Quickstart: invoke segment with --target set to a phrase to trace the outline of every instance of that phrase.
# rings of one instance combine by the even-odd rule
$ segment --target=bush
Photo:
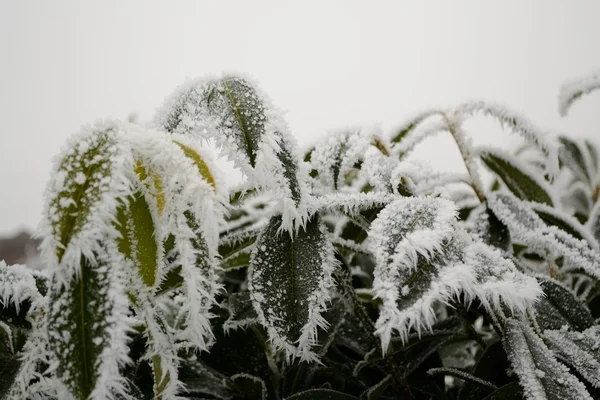
[[[323,139],[302,156],[279,113],[248,79],[232,76],[191,81],[176,91],[148,125],[110,121],[85,128],[70,140],[56,161],[46,195],[42,255],[49,267],[42,272],[0,262],[0,397],[42,399],[340,399],[600,399],[600,175],[597,149],[590,143],[543,136],[523,118],[499,106],[474,101],[449,110],[430,110],[414,117],[389,137],[365,130],[347,130]],[[405,158],[426,136],[445,131],[455,139],[467,169],[466,175],[437,172]],[[492,117],[528,143],[515,156],[494,148],[473,148],[462,123],[477,114]],[[244,184],[228,192],[210,153],[201,147],[200,139],[212,139],[245,174]],[[598,87],[600,79],[595,75],[564,87],[561,104],[563,114],[577,97]],[[482,164],[496,177],[490,187],[479,176]]]

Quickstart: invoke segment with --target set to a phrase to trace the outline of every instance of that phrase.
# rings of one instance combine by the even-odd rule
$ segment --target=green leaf
[[[530,327],[522,322],[509,318],[506,323],[503,343],[512,366],[518,377],[526,398],[532,400],[542,398],[550,400],[575,399],[592,400],[584,385],[579,380],[569,373],[568,368],[558,362],[539,336],[536,335]]]
[[[247,374],[236,374],[230,378],[232,382],[234,387],[242,394],[244,399],[253,400],[267,400],[267,391],[265,383],[261,378]]]
[[[150,207],[142,193],[136,191],[129,199],[128,205],[119,207],[117,214],[118,229],[122,236],[117,239],[119,251],[127,258],[132,261],[137,268],[144,284],[149,287],[154,287],[156,279],[158,264],[159,245],[157,243],[158,235],[155,234],[156,230]]]
[[[8,396],[15,379],[19,371],[21,363],[18,355],[13,355],[7,357],[0,355],[0,399],[8,399],[7,395]]]
[[[501,387],[509,383],[511,379],[507,375],[506,371],[511,368],[501,341],[497,341],[486,348],[480,359],[477,362],[472,372],[476,377]],[[459,392],[459,400],[478,400],[490,392],[488,388],[480,385],[476,385],[470,382],[466,382]]]
[[[561,329],[562,326],[567,325],[578,331],[582,331],[593,326],[594,320],[588,309],[566,288],[558,282],[545,277],[538,277],[537,279],[545,295],[541,297],[536,305],[537,320],[541,327],[545,329]]]
[[[508,250],[511,244],[511,238],[509,229],[495,214],[486,204],[483,210],[478,209],[475,221],[475,228],[477,233],[481,238],[483,242],[492,246],[497,247],[503,250]]]
[[[582,150],[576,142],[564,136],[560,136],[559,139],[561,146],[559,149],[559,161],[570,169],[578,179],[589,184],[591,183],[591,175],[584,157]]]
[[[270,338],[277,347],[285,349],[289,357],[299,356],[303,359],[310,359],[315,356],[309,349],[315,343],[318,327],[323,325],[324,321],[321,315],[329,298],[329,289],[333,284],[331,275],[335,263],[332,245],[328,239],[326,229],[316,214],[293,238],[288,234],[279,233],[282,222],[281,216],[273,217],[258,240],[251,260],[249,274],[249,286],[252,300],[262,323],[267,329]]]
[[[58,363],[56,373],[76,399],[87,399],[95,388],[101,376],[106,380],[118,380],[111,368],[119,363],[126,354],[104,355],[105,351],[109,353],[124,346],[126,326],[123,318],[126,313],[127,301],[121,285],[111,270],[123,268],[112,263],[106,253],[94,255],[93,261],[82,256],[78,274],[70,281],[64,283],[56,282],[50,291],[48,323],[49,349]],[[110,391],[112,387],[108,386],[99,389],[99,393]],[[113,374],[107,377],[103,374]]]
[[[234,76],[225,76],[217,79],[197,80],[183,86],[159,112],[156,118],[156,123],[170,133],[189,134],[198,133],[214,137],[224,147],[231,158],[254,178],[261,182],[260,186],[273,186],[284,191],[286,198],[292,199],[297,205],[301,199],[300,186],[297,175],[298,169],[298,160],[295,154],[295,145],[292,138],[287,133],[287,127],[284,121],[270,106],[269,101],[262,96],[256,88],[245,79]]]
[[[585,230],[585,229],[578,221],[573,218],[568,218],[569,216],[563,213],[557,211],[553,208],[533,203],[532,202],[531,207],[540,218],[549,226],[555,226],[569,234],[577,239],[584,240],[593,242],[594,239],[589,236]],[[591,247],[594,243],[590,243]]]
[[[181,274],[182,267],[179,265],[167,271],[157,290],[156,289],[155,297],[177,288],[181,286],[183,282],[183,278]]]
[[[103,209],[99,205],[104,201],[103,197],[108,193],[117,198],[124,192],[123,188],[116,188],[119,177],[114,176],[115,172],[115,159],[118,155],[119,149],[117,145],[116,132],[115,128],[109,128],[105,130],[89,132],[74,139],[70,145],[70,149],[59,163],[57,170],[50,185],[51,190],[59,189],[50,193],[49,205],[46,217],[51,229],[51,234],[57,243],[54,250],[60,263],[71,241],[82,232],[90,220],[92,212],[96,209]],[[103,215],[99,218],[107,218],[109,222],[108,215]]]
[[[489,395],[482,400],[523,400],[523,392],[518,382],[512,382],[501,387],[496,390]]]
[[[228,301],[229,318],[224,322],[223,327],[226,332],[233,329],[245,328],[258,322],[258,315],[254,309],[248,291],[233,293],[229,296]]]
[[[481,158],[488,168],[489,168],[501,178],[511,192],[513,192],[519,199],[533,201],[546,204],[552,207],[553,203],[552,198],[549,193],[549,189],[542,179],[533,176],[530,172],[525,170],[517,160],[511,156],[497,150],[486,150],[480,153]]]
[[[576,370],[589,382],[596,388],[600,388],[600,330],[597,325],[583,332],[574,332],[559,330],[545,330],[544,335],[550,348],[556,352],[563,359]]]
[[[359,398],[340,392],[327,389],[312,389],[297,393],[285,399],[286,400],[358,400]]]
[[[173,142],[181,148],[186,156],[192,160],[197,167],[200,174],[215,190],[216,188],[216,183],[214,177],[209,168],[207,164],[199,153],[190,147],[178,141],[174,140]]]

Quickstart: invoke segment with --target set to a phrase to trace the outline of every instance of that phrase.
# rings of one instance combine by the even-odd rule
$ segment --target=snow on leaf
[[[513,319],[508,319],[503,343],[509,359],[518,377],[525,396],[529,400],[548,400],[571,399],[592,400],[584,385],[579,380],[569,373],[569,369],[557,361],[552,353],[528,325]]]
[[[558,159],[558,146],[553,142],[542,132],[523,117],[501,105],[479,101],[467,102],[457,107],[456,113],[462,116],[474,116],[478,114],[492,117],[498,120],[502,126],[507,128],[523,137],[529,142],[535,145],[547,155],[547,170],[552,176],[556,176],[559,170]]]
[[[594,326],[582,332],[576,332],[561,330],[545,330],[544,335],[548,342],[550,348],[577,370],[582,376],[596,388],[600,388],[600,331],[598,326]]]
[[[119,371],[128,361],[127,333],[131,328],[127,319],[128,309],[128,301],[125,292],[125,262],[120,257],[115,245],[105,241],[106,246],[100,249],[89,258],[85,256],[80,257],[79,272],[73,275],[70,281],[54,280],[49,293],[49,304],[47,325],[50,351],[53,359],[58,362],[56,371],[57,376],[71,395],[77,398],[104,399],[112,399],[125,392],[124,380]]]
[[[538,177],[523,164],[515,158],[497,149],[489,148],[478,149],[478,154],[486,165],[495,173],[499,176],[509,189],[520,199],[543,203],[551,206],[557,203],[553,198],[550,186],[542,179]]]
[[[129,146],[123,141],[123,125],[115,123],[106,123],[83,129],[82,133],[70,139],[62,155],[56,160],[51,179],[47,189],[45,210],[41,230],[43,239],[42,254],[49,261],[51,269],[61,263],[61,268],[54,268],[53,275],[68,282],[71,273],[78,273],[81,255],[91,259],[93,252],[97,250],[97,243],[107,235],[115,238],[118,234],[113,224],[117,207],[130,193],[128,173],[134,168]]]
[[[336,262],[334,258],[333,247],[328,238],[326,229],[316,214],[307,224],[305,228],[292,237],[278,234],[281,223],[281,216],[273,217],[258,240],[250,262],[249,277],[249,287],[253,304],[261,322],[267,329],[269,337],[275,347],[284,350],[288,359],[299,358],[306,361],[315,360],[316,356],[311,349],[316,344],[317,328],[325,328],[326,322],[322,315],[330,298],[329,291],[333,284],[332,273]]]
[[[559,111],[562,116],[566,116],[568,111],[575,100],[600,88],[600,71],[565,83],[561,87],[559,95]]]

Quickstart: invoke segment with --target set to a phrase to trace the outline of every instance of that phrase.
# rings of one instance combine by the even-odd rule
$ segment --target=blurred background
[[[37,242],[30,238],[41,218],[43,195],[51,163],[67,137],[77,132],[83,124],[110,117],[125,119],[133,113],[142,121],[151,119],[155,110],[171,92],[188,78],[228,71],[239,71],[253,77],[279,108],[285,111],[289,127],[303,148],[328,133],[349,126],[375,125],[387,135],[409,116],[430,107],[449,107],[471,99],[491,100],[516,110],[545,131],[600,141],[600,95],[594,95],[576,104],[566,119],[557,112],[557,93],[562,82],[600,69],[600,1],[583,1],[440,1],[220,1],[18,1],[0,0],[0,258],[10,263],[26,262],[35,267]],[[413,157],[430,160],[435,168],[460,171],[463,167],[455,146],[449,138],[437,136],[426,141]],[[491,121],[477,120],[467,127],[475,142],[511,147],[519,143]],[[240,177],[226,163],[221,164],[234,181]]]

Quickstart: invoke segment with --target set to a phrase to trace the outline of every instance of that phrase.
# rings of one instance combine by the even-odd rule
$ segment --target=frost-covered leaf
[[[151,216],[157,222],[153,231],[144,231],[147,241],[156,240],[158,254],[156,282],[151,291],[155,293],[166,291],[163,280],[168,278],[172,285],[179,285],[186,300],[178,308],[176,317],[179,322],[179,329],[176,336],[183,346],[196,347],[204,351],[212,340],[210,321],[210,310],[220,286],[216,278],[218,266],[217,255],[219,228],[223,220],[224,186],[218,176],[213,173],[216,169],[211,157],[203,150],[194,146],[193,141],[174,135],[175,139],[151,131],[129,134],[129,142],[133,144],[135,157],[146,170],[145,174],[136,174],[141,181],[138,190],[148,191],[144,198],[149,205],[147,216]],[[156,182],[160,183],[158,192],[151,190],[157,187]],[[165,262],[164,256],[169,257],[169,262]],[[150,248],[146,253],[151,254]]]
[[[506,329],[503,341],[508,357],[523,389],[525,397],[530,400],[540,400],[545,399],[552,400],[573,399],[592,400],[584,385],[569,373],[569,369],[557,361],[552,353],[528,325],[513,319],[508,319],[506,323]]]
[[[499,220],[493,211],[486,205],[484,205],[470,213],[469,217],[474,223],[474,234],[478,237],[485,243],[503,250],[508,250],[511,244],[510,232],[507,226]]]
[[[395,128],[391,140],[392,143],[397,143],[401,142],[404,138],[414,131],[416,127],[420,125],[422,122],[431,117],[442,113],[440,110],[432,109],[420,113],[410,118],[405,122]]]
[[[43,255],[47,257],[52,265],[67,259],[63,265],[72,267],[73,271],[64,271],[67,273],[79,271],[79,260],[82,253],[89,258],[97,248],[97,242],[109,234],[117,236],[112,224],[117,206],[129,193],[128,173],[134,168],[129,148],[123,139],[121,125],[110,123],[86,129],[71,139],[62,155],[56,161],[46,196],[45,217],[42,228],[44,240],[42,245]]]
[[[569,168],[578,179],[588,184],[592,184],[592,178],[591,180],[592,173],[589,168],[590,160],[586,160],[584,153],[587,149],[582,151],[582,148],[574,141],[562,135],[559,139],[561,146],[559,149],[559,159],[561,163]]]
[[[336,190],[345,185],[346,177],[355,166],[358,163],[364,158],[365,151],[370,146],[371,138],[367,132],[359,130],[346,130],[329,136],[315,147],[311,154],[310,162],[313,169],[317,171],[319,180],[325,185]]]
[[[228,301],[229,318],[223,323],[223,330],[228,333],[229,330],[244,329],[258,322],[258,316],[254,308],[248,292],[238,292],[229,296]]]
[[[407,334],[406,329],[416,323],[400,315],[397,303],[402,296],[406,296],[410,288],[406,286],[411,272],[425,273],[423,268],[417,269],[420,261],[428,265],[428,260],[441,250],[444,242],[449,240],[454,230],[453,224],[456,218],[456,212],[452,203],[446,200],[434,198],[408,198],[396,200],[384,208],[372,224],[369,233],[371,249],[376,261],[373,288],[375,296],[383,300],[383,306],[377,324],[379,333],[382,337],[382,343],[385,350],[390,339],[392,328]],[[423,276],[429,279],[431,271]]]
[[[558,146],[553,142],[542,132],[525,118],[517,113],[500,105],[481,101],[471,101],[463,104],[456,108],[456,113],[462,116],[474,116],[479,114],[492,117],[499,121],[501,125],[520,135],[529,142],[544,152],[547,157],[547,162],[546,169],[552,176],[556,176],[559,170],[558,153]]]
[[[219,254],[221,257],[221,267],[226,270],[244,267],[249,265],[251,253],[254,249],[257,238],[260,232],[258,229],[249,229],[223,236],[220,241],[219,246]]]
[[[121,253],[135,264],[142,279],[145,285],[149,287],[153,287],[156,281],[159,262],[159,255],[162,250],[158,235],[155,234],[155,224],[148,204],[143,193],[137,192],[128,198],[128,203],[118,209],[117,214],[118,228],[122,236],[117,239],[118,246]]]
[[[547,206],[543,204],[531,203],[530,206],[543,221],[549,226],[555,226],[577,239],[586,241],[592,249],[598,249],[598,242],[576,219],[565,213],[560,211],[555,208]]]
[[[54,281],[49,294],[48,326],[49,346],[54,360],[58,361],[56,373],[68,392],[76,398],[87,399],[110,399],[123,392],[123,381],[118,370],[129,361],[127,346],[127,332],[131,329],[126,318],[128,311],[128,301],[125,294],[123,270],[124,262],[115,256],[116,249],[107,247],[94,254],[92,259],[82,256],[78,271],[68,282]]]
[[[284,211],[292,213],[287,217],[292,219],[298,216],[296,208],[302,200],[305,181],[304,172],[300,168],[300,159],[294,139],[288,132],[286,123],[264,95],[246,79],[234,76],[224,76],[220,78],[199,79],[188,82],[178,89],[157,114],[154,121],[158,126],[170,133],[189,134],[215,138],[224,149],[230,158],[260,186],[277,190],[284,198]]]
[[[326,322],[322,316],[329,298],[329,291],[333,283],[331,275],[335,265],[333,247],[329,240],[324,225],[316,214],[307,224],[305,228],[292,237],[279,232],[282,221],[280,216],[273,217],[259,238],[252,256],[249,273],[249,286],[252,300],[261,322],[267,328],[269,337],[276,347],[284,349],[288,358],[299,357],[303,360],[316,359],[311,347],[316,344],[317,327],[325,327]]]
[[[525,203],[506,193],[492,193],[488,198],[488,203],[500,220],[511,229],[511,234],[517,240],[529,246],[527,250],[536,252],[545,257],[556,258],[560,256],[565,258],[567,266],[562,270],[581,270],[593,278],[600,279],[600,254],[591,248],[588,242],[577,239],[557,227],[552,226],[548,227],[536,213]]]
[[[566,325],[571,327],[575,330],[580,331],[584,330],[592,326],[595,321],[586,306],[579,301],[572,292],[558,282],[546,277],[538,277],[537,279],[544,293],[540,300],[536,305],[537,319],[540,326],[546,329],[560,329]]]
[[[564,83],[561,87],[559,95],[559,111],[562,116],[566,115],[573,102],[582,96],[590,93],[600,88],[600,72],[595,72],[595,73]]]
[[[370,238],[377,265],[374,272],[375,278],[373,286],[375,295],[383,300],[383,304],[376,324],[377,332],[381,337],[383,349],[387,348],[393,330],[397,330],[402,338],[406,338],[410,329],[430,329],[435,320],[434,303],[446,303],[463,293],[467,302],[477,297],[487,309],[502,314],[505,306],[512,312],[522,312],[536,300],[541,291],[535,280],[520,273],[510,261],[505,259],[496,251],[480,242],[473,242],[468,235],[454,227],[455,211],[452,203],[436,198],[412,198],[398,200],[384,209],[373,223]]]
[[[595,205],[590,214],[588,221],[586,225],[595,239],[600,243],[600,200]]]
[[[301,392],[297,393],[291,396],[286,398],[285,400],[358,400],[358,398],[344,393],[328,389],[311,389]]]
[[[552,198],[550,188],[543,180],[539,178],[523,164],[515,158],[496,149],[487,148],[479,151],[480,156],[484,163],[494,172],[499,176],[509,189],[520,199],[543,203],[551,206],[555,203]]]
[[[544,335],[548,342],[550,348],[556,352],[559,356],[566,360],[568,364],[572,366],[589,382],[596,388],[600,388],[600,330],[598,326],[594,326],[582,332],[574,332],[563,330],[545,330]]]

